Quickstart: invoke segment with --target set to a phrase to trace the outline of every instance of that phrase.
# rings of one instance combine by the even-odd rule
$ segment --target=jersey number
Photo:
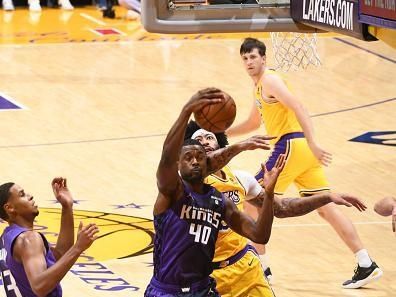
[[[191,223],[189,232],[190,234],[195,236],[194,242],[200,242],[203,244],[207,244],[211,233],[211,228],[207,226],[203,226],[199,224],[197,224]]]

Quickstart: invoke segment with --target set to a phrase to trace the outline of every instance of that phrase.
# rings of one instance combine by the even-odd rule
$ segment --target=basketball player
[[[374,207],[374,210],[379,214],[383,216],[388,216],[392,215],[392,229],[396,236],[396,198],[392,197],[385,197],[377,202]]]
[[[52,186],[55,196],[62,206],[61,224],[58,239],[55,246],[51,247],[43,234],[33,230],[34,221],[39,212],[32,195],[26,193],[22,187],[14,183],[6,183],[0,186],[0,218],[8,222],[9,226],[5,228],[0,242],[1,254],[0,265],[3,282],[7,297],[27,297],[42,296],[61,297],[62,293],[60,282],[78,258],[92,243],[96,239],[95,235],[98,231],[96,224],[89,224],[83,227],[80,222],[77,240],[74,246],[73,199],[67,187],[66,179],[60,177],[53,179]]]
[[[165,139],[161,158],[157,172],[157,184],[159,191],[154,207],[154,226],[156,232],[154,242],[154,274],[145,292],[145,297],[175,296],[192,297],[218,296],[214,280],[209,276],[212,271],[212,263],[218,231],[221,227],[221,221],[225,221],[234,231],[257,242],[263,243],[267,242],[270,236],[273,217],[273,190],[277,178],[284,164],[282,155],[268,175],[268,185],[264,194],[264,201],[257,222],[238,210],[232,200],[224,199],[223,195],[214,188],[204,183],[204,177],[226,165],[229,160],[241,151],[259,148],[268,149],[267,137],[253,137],[248,140],[212,153],[208,157],[203,147],[198,141],[190,139],[183,143],[186,127],[191,114],[209,104],[216,104],[225,99],[221,90],[210,88],[198,92],[187,102]]]
[[[217,289],[222,297],[265,297],[273,295],[264,277],[264,272],[260,264],[260,258],[249,244],[247,239],[230,230],[227,226],[223,225],[216,243],[214,262],[215,269],[212,274],[217,283]],[[205,178],[206,183],[221,191],[225,197],[233,201],[240,210],[250,204],[254,208],[262,204],[261,198],[264,190],[253,176],[246,172],[238,170],[232,171],[228,165]],[[353,206],[360,210],[366,210],[365,205],[356,198],[343,194],[325,193],[313,195],[305,199],[293,198],[281,198],[274,197],[274,215],[281,218],[303,215],[331,202],[342,205]],[[197,140],[203,145],[207,153],[215,151],[228,145],[227,136],[223,133],[213,133],[200,128],[194,121],[190,121],[187,127],[185,138],[189,138]],[[264,185],[266,182],[266,176],[264,176]]]
[[[286,154],[286,162],[285,169],[281,174],[276,186],[275,192],[281,196],[291,183],[295,183],[302,197],[330,190],[321,165],[327,166],[331,161],[331,154],[321,148],[315,140],[311,121],[307,112],[301,103],[289,90],[285,82],[275,71],[266,69],[265,44],[255,38],[246,38],[240,48],[240,52],[246,71],[255,84],[253,105],[248,119],[238,125],[230,128],[226,133],[230,136],[234,136],[244,134],[259,128],[262,121],[266,126],[267,134],[278,137],[272,141],[275,145],[272,153],[266,163],[267,168],[271,169],[279,154]],[[362,243],[351,221],[333,204],[329,204],[318,209],[319,214],[330,223],[341,238],[356,256],[358,263],[354,276],[342,284],[343,288],[358,288],[381,277],[383,271],[372,261]],[[261,170],[256,176],[257,180],[262,181],[264,172]]]

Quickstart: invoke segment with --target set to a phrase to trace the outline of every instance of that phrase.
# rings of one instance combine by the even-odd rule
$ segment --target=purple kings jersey
[[[154,278],[161,283],[166,284],[183,287],[188,287],[192,284],[207,279],[213,270],[211,265],[215,249],[215,244],[220,226],[224,216],[225,208],[223,195],[212,187],[208,185],[206,194],[200,194],[193,192],[189,189],[188,185],[184,184],[184,194],[182,198],[175,202],[173,206],[165,212],[154,217],[155,236],[154,249]]]
[[[17,237],[22,233],[29,230],[18,225],[14,224],[13,225],[6,227],[1,238],[0,245],[1,251],[0,266],[3,282],[7,297],[35,297],[28,280],[22,264],[14,259],[12,255],[12,250],[13,244]],[[40,233],[46,249],[45,259],[48,267],[52,266],[56,261],[51,250],[49,249],[49,245],[44,236]],[[59,283],[54,290],[46,296],[49,297],[62,297],[62,290]]]

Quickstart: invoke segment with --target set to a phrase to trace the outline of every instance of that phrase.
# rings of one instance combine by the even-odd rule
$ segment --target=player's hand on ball
[[[194,94],[184,107],[184,109],[191,113],[201,110],[204,106],[212,104],[216,104],[219,103],[224,100],[224,96],[222,91],[216,88],[207,88],[202,90],[201,90]]]

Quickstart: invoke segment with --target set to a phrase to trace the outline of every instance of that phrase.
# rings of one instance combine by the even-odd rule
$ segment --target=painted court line
[[[288,227],[319,227],[330,226],[330,224],[326,223],[306,223],[304,224],[274,224],[273,227],[281,228]],[[373,221],[369,222],[353,222],[354,225],[376,225],[389,224],[390,226],[391,222],[389,221]]]
[[[377,53],[373,51],[360,46],[348,41],[342,38],[336,37],[334,39],[338,41],[354,47],[364,51],[368,53],[372,54],[378,57],[393,63],[396,63],[396,60],[393,59],[385,56],[381,54]]]
[[[9,96],[5,94],[0,92],[0,97],[2,97],[13,104],[19,107],[19,109],[23,109],[26,110],[29,109],[22,104],[9,97]],[[0,111],[7,111],[14,110],[16,109],[0,109]]]
[[[100,25],[107,25],[106,23],[89,15],[85,13],[80,13],[80,16],[93,22]]]
[[[110,141],[116,141],[136,139],[150,138],[157,137],[163,137],[167,135],[163,133],[159,133],[161,134],[142,135],[122,137],[113,138],[97,139],[84,140],[70,141],[61,142],[47,143],[27,144],[23,144],[11,145],[0,146],[0,149],[5,148],[13,148],[32,147],[58,145],[78,144],[85,143],[103,142]],[[329,112],[318,114],[311,115],[311,117],[317,117],[322,116],[349,111],[381,104],[389,102],[396,100],[396,98],[392,98],[380,101],[379,101],[364,105],[362,105],[345,109],[336,110],[336,111]]]
[[[354,107],[343,109],[338,110],[334,111],[311,115],[311,117],[315,117],[327,115],[349,111],[363,108],[381,104],[389,102],[394,101],[396,100],[396,96],[395,98],[392,98],[384,100],[371,103]]]

